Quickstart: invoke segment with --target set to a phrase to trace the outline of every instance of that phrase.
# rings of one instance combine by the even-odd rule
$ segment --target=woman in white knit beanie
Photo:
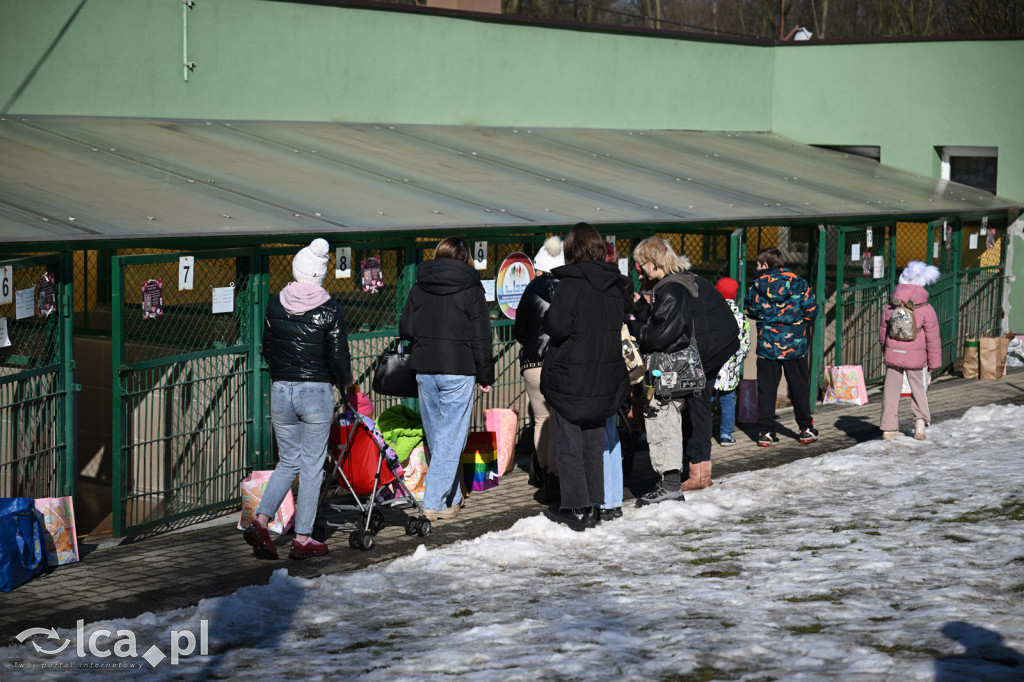
[[[268,364],[272,381],[271,416],[278,446],[279,461],[264,491],[256,517],[243,534],[259,558],[276,559],[278,554],[266,526],[299,476],[299,491],[296,509],[295,534],[289,557],[300,560],[327,554],[328,546],[310,536],[316,515],[329,432],[334,416],[334,386],[342,392],[352,383],[346,321],[340,304],[332,300],[322,285],[328,269],[329,243],[323,239],[315,239],[292,259],[293,280],[268,302],[264,327],[262,352]]]

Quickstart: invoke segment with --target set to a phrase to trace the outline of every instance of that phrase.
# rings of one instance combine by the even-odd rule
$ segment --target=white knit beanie
[[[292,264],[293,276],[296,282],[321,286],[327,273],[329,246],[328,242],[320,237],[312,241],[310,245],[300,250],[295,256]]]
[[[555,268],[565,265],[562,239],[558,236],[550,236],[546,241],[534,259],[534,265],[535,269],[545,272],[549,272]]]

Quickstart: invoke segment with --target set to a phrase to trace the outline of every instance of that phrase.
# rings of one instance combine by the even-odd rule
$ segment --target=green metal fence
[[[0,261],[0,302],[0,367],[0,497],[47,497],[74,494],[76,473],[73,445],[74,424],[71,304],[68,255],[52,254]]]
[[[240,502],[239,482],[251,465],[249,459],[254,450],[250,437],[256,410],[253,398],[254,323],[259,313],[254,295],[253,250],[227,250],[193,254],[190,288],[179,287],[180,271],[184,268],[177,253],[112,257],[113,342],[114,460],[113,514],[115,535],[124,535]],[[144,297],[156,287],[161,292],[158,304]]]

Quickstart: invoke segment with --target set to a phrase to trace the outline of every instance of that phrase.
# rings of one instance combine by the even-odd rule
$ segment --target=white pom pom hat
[[[293,259],[292,267],[294,280],[297,282],[321,286],[327,274],[329,246],[328,242],[320,237],[312,241],[310,245],[300,250]]]
[[[937,267],[918,261],[910,261],[901,274],[899,280],[899,284],[909,284],[924,287],[935,283],[939,278],[941,273]]]
[[[535,269],[545,272],[549,272],[555,268],[565,265],[562,239],[558,236],[550,236],[545,242],[543,246],[537,254],[534,260],[534,265]]]

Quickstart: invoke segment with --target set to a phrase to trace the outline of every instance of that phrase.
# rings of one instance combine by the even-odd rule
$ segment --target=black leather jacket
[[[517,308],[513,332],[515,340],[520,344],[519,358],[521,371],[541,366],[551,338],[544,330],[544,319],[558,284],[558,279],[548,271],[534,280],[526,287]]]
[[[272,381],[315,382],[330,383],[342,390],[352,383],[351,362],[347,336],[347,326],[340,304],[332,300],[300,315],[293,315],[287,312],[280,302],[279,295],[274,295],[268,303],[264,326],[262,353],[270,368],[270,373]]]

